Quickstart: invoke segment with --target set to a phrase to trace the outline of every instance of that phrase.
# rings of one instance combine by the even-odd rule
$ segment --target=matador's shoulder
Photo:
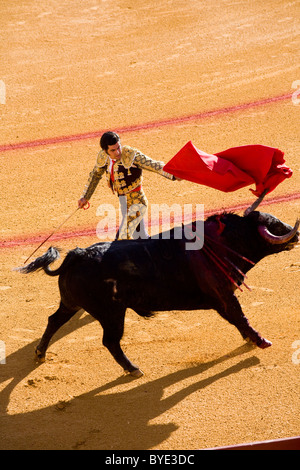
[[[97,160],[97,165],[100,169],[101,168],[107,165],[108,163],[109,156],[108,155],[104,150],[102,150],[98,153]]]
[[[131,167],[135,158],[137,153],[139,153],[140,152],[136,149],[129,146],[123,146],[122,149],[122,162],[123,166],[127,169]]]

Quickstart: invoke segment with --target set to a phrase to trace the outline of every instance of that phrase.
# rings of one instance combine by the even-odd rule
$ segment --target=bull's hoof
[[[36,348],[35,351],[35,356],[38,362],[43,363],[45,362],[45,354],[41,354],[43,353]]]
[[[268,340],[263,338],[261,342],[258,345],[259,348],[264,349],[268,348],[268,347],[272,346],[272,342],[271,342]]]
[[[135,378],[139,378],[143,376],[145,374],[139,369],[135,369],[132,371],[130,371],[130,375]]]
[[[269,341],[269,340],[262,338],[255,342],[248,337],[244,339],[250,344],[254,346],[256,346],[262,349],[265,349],[271,346],[272,346],[272,342]]]

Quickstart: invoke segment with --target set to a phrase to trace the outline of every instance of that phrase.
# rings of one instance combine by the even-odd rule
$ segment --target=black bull
[[[154,311],[214,309],[229,322],[237,327],[243,338],[262,348],[268,348],[272,344],[251,327],[242,310],[234,291],[243,285],[246,272],[265,256],[292,248],[298,241],[298,220],[293,228],[270,215],[259,212],[252,212],[248,215],[243,217],[230,213],[211,216],[204,223],[204,244],[201,250],[187,250],[184,236],[180,238],[174,236],[174,230],[169,233],[169,239],[155,238],[140,240],[119,241],[98,243],[84,249],[77,248],[69,252],[60,267],[53,271],[48,266],[59,257],[58,250],[52,247],[42,256],[19,270],[25,274],[42,268],[50,276],[59,276],[59,284],[61,300],[58,310],[49,317],[47,328],[36,350],[39,359],[44,360],[47,347],[54,333],[82,308],[101,323],[103,330],[103,344],[124,370],[135,376],[143,375],[140,369],[129,360],[121,349],[120,342],[123,335],[126,308],[131,308],[142,316],[151,316]]]

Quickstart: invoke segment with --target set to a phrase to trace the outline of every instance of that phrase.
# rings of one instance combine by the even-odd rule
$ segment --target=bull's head
[[[244,215],[246,217],[256,217],[258,224],[258,231],[263,240],[265,240],[269,245],[274,247],[277,246],[279,250],[272,250],[275,251],[280,251],[293,248],[294,245],[298,243],[299,239],[299,234],[298,230],[300,222],[298,218],[293,228],[273,216],[269,214],[259,212],[255,212],[255,210],[259,205],[267,194],[269,190],[266,188],[253,204],[245,210]]]
[[[269,247],[271,252],[277,252],[285,250],[290,249],[299,242],[299,234],[298,230],[300,222],[298,218],[293,228],[289,225],[284,223],[275,217],[269,214],[260,212],[251,212],[247,217],[256,219],[257,227],[258,232],[261,238],[267,243]]]

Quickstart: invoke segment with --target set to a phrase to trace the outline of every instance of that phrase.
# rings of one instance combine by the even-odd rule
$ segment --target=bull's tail
[[[54,247],[50,247],[46,253],[36,259],[32,262],[25,266],[15,269],[22,273],[26,274],[43,269],[46,274],[50,276],[55,276],[59,275],[63,271],[66,259],[57,270],[51,270],[48,266],[55,261],[60,258],[59,250]]]

